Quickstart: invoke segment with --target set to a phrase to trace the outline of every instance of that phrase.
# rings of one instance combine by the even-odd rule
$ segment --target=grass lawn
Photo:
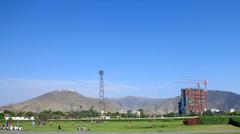
[[[231,125],[199,125],[191,126],[183,125],[182,120],[145,120],[143,121],[108,121],[105,123],[101,123],[99,124],[95,123],[91,123],[91,121],[52,121],[53,123],[51,127],[50,124],[51,120],[47,122],[47,124],[41,127],[37,125],[33,128],[32,126],[32,122],[30,121],[22,121],[18,122],[19,125],[23,126],[24,130],[27,131],[58,131],[58,126],[60,125],[62,129],[62,131],[77,131],[77,128],[80,124],[81,128],[83,126],[90,130],[87,131],[98,132],[157,132],[178,131],[189,131],[210,130],[236,130],[240,129],[239,127],[235,127]],[[18,125],[16,120],[13,124],[14,125]],[[0,126],[1,125],[5,122],[0,122]],[[73,124],[71,123],[74,122]]]

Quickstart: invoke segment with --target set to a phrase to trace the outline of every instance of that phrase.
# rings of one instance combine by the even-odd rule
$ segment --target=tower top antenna
[[[104,75],[104,71],[102,70],[100,70],[99,73],[99,75]]]

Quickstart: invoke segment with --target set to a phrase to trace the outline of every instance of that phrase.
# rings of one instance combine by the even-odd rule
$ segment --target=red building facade
[[[207,111],[208,106],[207,91],[203,89],[198,89],[188,88],[184,88],[186,89],[181,89],[181,99],[179,103],[179,113],[181,114],[198,113],[203,113],[206,109]]]

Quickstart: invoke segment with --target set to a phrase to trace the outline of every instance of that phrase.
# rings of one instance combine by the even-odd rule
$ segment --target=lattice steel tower
[[[104,72],[105,71],[101,70],[99,72],[100,79],[100,83],[99,96],[99,111],[102,115],[105,111],[105,105],[104,90],[104,82],[103,78]]]

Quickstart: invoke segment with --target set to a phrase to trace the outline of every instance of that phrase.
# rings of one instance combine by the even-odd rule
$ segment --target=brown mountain
[[[209,104],[209,108],[216,108],[222,111],[229,111],[231,109],[240,109],[240,95],[235,93],[224,91],[215,91],[211,90],[213,91],[208,91],[208,98]]]
[[[79,94],[79,93],[72,91],[63,90],[61,91],[54,91],[29,100],[25,101],[21,103],[8,105],[6,106],[0,107],[0,109],[7,109],[17,111],[30,111],[39,112],[44,110],[48,110],[50,109],[54,111],[61,111],[80,110],[87,110],[91,108],[92,107],[95,109],[99,108],[98,107],[98,99],[86,97]],[[120,109],[119,105],[110,101],[106,101],[106,110],[110,111],[114,111]]]
[[[45,110],[61,111],[80,110],[82,109],[87,110],[93,106],[94,110],[98,108],[98,99],[83,96],[76,92],[63,90],[64,91],[54,91],[26,101],[21,103],[4,106],[0,107],[0,110],[9,109],[7,110],[22,111],[30,111],[39,112]],[[137,97],[130,96],[116,99],[106,99],[106,111],[118,111],[122,109],[127,110],[137,110],[141,108],[147,113],[154,114],[156,111],[156,105],[157,107],[157,112],[162,114],[172,112],[178,112],[177,104],[181,98],[179,97],[164,99],[151,98]],[[236,109],[240,108],[240,95],[231,92],[219,91],[208,91],[209,108],[214,108],[219,109],[224,111],[228,111],[232,108]]]

